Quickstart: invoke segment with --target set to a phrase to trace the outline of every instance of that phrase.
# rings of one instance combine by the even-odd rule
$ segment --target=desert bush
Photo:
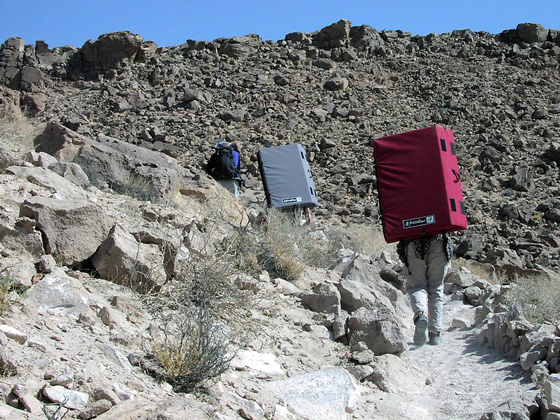
[[[227,350],[229,341],[223,325],[216,322],[208,309],[189,305],[182,305],[160,316],[160,325],[163,331],[163,338],[152,345],[153,356],[162,369],[157,376],[169,383],[176,392],[191,392],[203,384],[206,380],[216,377],[226,371],[234,355]]]
[[[39,126],[33,123],[28,119],[22,116],[17,116],[0,111],[0,142],[4,148],[5,147],[17,152],[26,152],[34,149],[34,139],[39,133]]]
[[[236,228],[230,235],[226,237],[223,243],[223,251],[233,262],[237,270],[254,276],[260,274],[262,268],[259,262],[259,238],[257,233],[246,228]]]
[[[0,273],[0,315],[2,315],[8,311],[10,307],[11,298],[11,294],[13,287],[13,282],[12,278],[9,273],[4,271]]]
[[[307,244],[306,229],[303,227],[287,214],[275,209],[270,209],[267,214],[267,219],[262,232],[261,247],[259,258],[262,267],[270,272],[271,275],[290,281],[296,280],[304,271],[306,267],[305,260],[305,249]]]
[[[127,195],[142,201],[151,201],[154,197],[153,185],[149,181],[142,177],[137,175],[132,175],[123,181],[111,183],[110,188],[116,193],[120,195]]]
[[[371,224],[353,224],[344,228],[344,232],[338,235],[339,239],[344,247],[351,249],[361,254],[378,256],[385,251],[394,251],[394,246],[386,243],[381,230],[378,226]]]
[[[547,322],[555,324],[560,323],[560,307],[557,302],[560,302],[560,285],[558,280],[544,275],[532,277],[520,277],[514,280],[505,294],[505,300],[507,304],[516,303],[521,306],[524,316],[530,321],[536,323],[543,323]]]
[[[252,324],[249,311],[254,299],[254,292],[240,288],[236,281],[241,266],[246,264],[239,262],[239,256],[252,254],[246,248],[251,248],[246,232],[240,230],[224,238],[214,235],[220,229],[213,220],[208,219],[198,225],[198,235],[196,241],[196,249],[192,249],[184,257],[175,279],[165,284],[159,292],[146,295],[145,302],[159,328],[152,335],[151,353],[159,369],[149,370],[157,377],[169,382],[177,392],[192,392],[207,380],[223,373],[229,366],[233,353],[230,349],[233,345],[230,337],[246,335]]]

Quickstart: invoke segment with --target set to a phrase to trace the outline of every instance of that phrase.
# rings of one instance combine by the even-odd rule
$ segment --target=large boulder
[[[12,89],[19,90],[21,78],[21,67],[23,66],[24,50],[25,45],[23,39],[15,37],[17,38],[10,38],[4,42],[0,48],[0,85],[4,85]]]
[[[73,162],[79,164],[92,184],[98,187],[103,187],[107,186],[119,193],[127,194],[143,200],[151,200],[167,202],[173,199],[179,190],[180,178],[183,168],[172,158],[162,153],[157,152],[106,136],[100,135],[97,142],[54,122],[50,122],[42,133],[35,141],[37,151],[43,151],[52,155],[63,161]]]
[[[234,58],[246,58],[252,54],[255,53],[262,43],[262,39],[257,35],[252,34],[240,37],[235,37],[228,39],[221,45],[219,49],[219,53]]]
[[[356,384],[353,378],[345,369],[337,368],[331,368],[296,376],[264,385],[273,391],[284,403],[293,412],[300,418],[305,419],[320,418],[324,420],[337,420],[346,418],[347,414],[355,410],[361,391],[360,386]]]
[[[43,85],[43,73],[38,68],[28,66],[24,66],[21,71],[21,80],[20,82],[21,90],[28,92],[35,92],[39,90]]]
[[[117,67],[123,64],[129,64],[133,62],[141,49],[143,38],[128,31],[121,31],[102,35],[95,41],[89,40],[82,46],[81,51],[84,63],[96,69],[105,70]]]
[[[548,37],[548,29],[544,28],[542,25],[533,23],[522,23],[517,25],[516,31],[519,38],[522,42],[531,43],[541,43],[546,41]]]
[[[342,298],[342,308],[350,312],[361,307],[375,307],[380,302],[385,306],[394,310],[398,317],[403,318],[412,318],[412,314],[405,295],[402,290],[403,286],[391,277],[385,274],[388,271],[382,267],[375,259],[361,255],[357,255],[335,267],[335,271],[339,273],[343,281],[340,282],[339,288]]]
[[[20,209],[20,215],[35,220],[37,229],[42,234],[46,253],[51,254],[60,264],[72,266],[88,259],[105,239],[113,223],[102,208],[87,200],[60,200],[51,198],[33,197],[23,203]]]
[[[544,385],[542,394],[543,400],[546,408],[549,412],[558,413],[560,414],[560,374],[553,374],[548,377],[548,379]]]
[[[139,242],[136,238],[121,225],[117,224],[111,230],[108,237],[91,257],[91,261],[98,274],[104,279],[130,287],[135,290],[142,292],[159,289],[161,285],[167,281],[167,277],[164,267],[164,257],[157,244],[148,244]]]
[[[69,276],[65,273],[63,268],[56,267],[53,272],[47,275],[27,290],[25,299],[23,303],[25,310],[31,313],[49,313],[61,316],[66,316],[77,319],[81,316],[92,315],[92,310],[90,304],[92,300],[91,296],[83,286],[79,280]]]
[[[377,52],[382,49],[385,43],[380,33],[371,27],[366,25],[354,27],[350,29],[351,46],[359,50],[368,52],[369,53],[373,53]]]
[[[400,354],[408,348],[406,339],[401,330],[401,326],[399,321],[395,316],[394,311],[386,307],[380,306],[373,309],[361,308],[353,313],[348,320],[348,326],[351,335],[357,335],[361,341],[365,342],[369,349],[373,351],[376,355],[393,354]]]
[[[315,35],[313,39],[314,44],[321,48],[328,49],[347,46],[349,42],[350,38],[351,22],[347,20],[343,19],[322,29],[317,33]]]
[[[10,253],[17,253],[19,257],[28,256],[30,260],[36,261],[40,256],[44,254],[44,250],[43,239],[40,232],[35,229],[35,222],[26,218],[21,218],[15,221],[15,224],[0,222],[0,241],[3,251],[6,255]]]

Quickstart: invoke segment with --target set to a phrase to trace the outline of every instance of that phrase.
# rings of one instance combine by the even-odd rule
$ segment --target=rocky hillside
[[[421,37],[398,31],[379,31],[343,20],[313,33],[292,33],[275,43],[253,35],[162,48],[129,32],[106,34],[81,46],[51,48],[40,41],[31,46],[16,37],[5,41],[0,52],[0,95],[5,114],[24,113],[39,125],[30,146],[17,140],[20,127],[4,131],[0,148],[2,199],[0,203],[0,286],[10,280],[9,308],[0,319],[0,418],[181,419],[324,419],[533,418],[560,415],[558,396],[560,344],[556,325],[531,325],[516,305],[506,306],[507,286],[494,285],[458,265],[446,280],[448,341],[440,352],[410,350],[411,316],[394,250],[381,244],[371,139],[438,123],[455,131],[470,228],[457,234],[455,255],[491,273],[510,275],[559,272],[560,32],[527,23],[497,35],[466,30]],[[251,250],[279,261],[277,246],[286,228],[281,225],[273,242],[253,223],[265,204],[256,158],[258,148],[296,142],[308,150],[319,199],[313,226],[300,229],[305,241],[289,230],[285,253],[302,258],[310,245],[315,259],[300,261],[298,273],[253,263]],[[227,370],[216,371],[201,393],[176,393],[191,387],[163,372],[155,353],[172,345],[182,332],[190,339],[203,329],[211,337],[203,354],[218,354]],[[203,168],[217,140],[235,140],[241,145],[246,186],[238,203],[205,174]],[[514,360],[486,377],[477,360],[475,384],[465,382],[463,369],[476,370],[448,354],[485,354],[487,346]],[[220,355],[222,333],[229,338],[231,353]],[[361,241],[376,241],[377,247],[365,255]],[[444,363],[457,377],[443,376],[436,369]],[[514,380],[506,381],[498,374],[507,368]],[[424,371],[418,361],[436,370]],[[349,241],[357,229],[362,236]]]
[[[317,216],[338,223],[378,223],[371,139],[436,124],[452,129],[456,138],[469,217],[469,230],[459,236],[457,254],[511,269],[545,267],[558,269],[560,239],[558,235],[559,212],[558,183],[560,104],[559,78],[560,32],[533,24],[521,24],[498,35],[464,30],[421,37],[398,31],[379,32],[367,26],[354,27],[345,19],[315,33],[291,33],[278,42],[264,41],[256,35],[206,41],[188,41],[179,46],[161,48],[137,35],[123,32],[103,35],[79,48],[69,46],[50,48],[39,40],[32,46],[17,38],[6,40],[0,54],[0,82],[9,89],[4,100],[43,121],[57,121],[69,128],[90,137],[108,136],[170,155],[198,176],[215,143],[225,138],[242,143],[247,184],[244,205],[261,208],[264,200],[256,163],[256,153],[260,147],[296,142],[304,144],[310,156],[320,202]]]

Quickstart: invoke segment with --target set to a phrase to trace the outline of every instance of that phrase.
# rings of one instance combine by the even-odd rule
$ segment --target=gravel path
[[[510,407],[519,408],[522,401],[532,400],[537,392],[528,375],[524,373],[515,359],[507,358],[496,349],[475,345],[472,328],[458,329],[451,328],[453,319],[473,319],[475,309],[456,301],[447,301],[444,308],[444,327],[443,342],[437,346],[426,345],[419,348],[410,342],[410,349],[402,358],[411,369],[409,380],[412,386],[403,393],[389,393],[369,399],[377,419],[431,419],[478,420],[483,414],[497,409],[506,410]],[[414,375],[421,377],[422,373],[426,375],[428,387],[414,385]]]

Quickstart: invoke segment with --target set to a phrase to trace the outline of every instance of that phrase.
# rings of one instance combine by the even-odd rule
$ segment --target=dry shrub
[[[495,268],[490,264],[486,264],[473,260],[461,258],[457,258],[457,265],[466,268],[470,272],[477,277],[487,281],[493,284],[498,284],[498,279],[496,275]]]
[[[11,304],[11,294],[13,286],[13,281],[10,275],[4,271],[4,272],[0,273],[0,316],[7,312],[10,308]]]
[[[542,276],[528,277],[522,277],[518,278],[511,283],[510,288],[505,295],[505,299],[508,304],[516,303],[520,305],[525,316],[528,320],[534,323],[551,323],[557,325],[560,321],[560,305],[557,304],[560,302],[560,283],[558,279],[551,278],[543,274]]]
[[[297,280],[304,271],[306,267],[304,260],[304,254],[307,244],[306,229],[303,227],[287,214],[271,207],[267,214],[267,220],[262,233],[261,243],[262,247],[259,259],[262,267],[270,272],[272,276],[279,277],[289,281]]]
[[[386,243],[380,227],[372,224],[353,224],[346,227],[342,230],[339,227],[332,230],[329,236],[335,238],[340,243],[342,247],[350,249],[360,254],[379,256],[383,252],[395,252],[394,245]]]
[[[146,179],[137,175],[132,175],[121,182],[115,182],[110,185],[111,189],[120,195],[127,195],[142,201],[150,201],[154,199],[154,186]]]
[[[15,152],[26,152],[34,149],[34,142],[35,138],[39,133],[40,129],[39,125],[32,123],[30,120],[23,116],[17,116],[5,113],[6,112],[0,112],[0,144],[4,147]]]
[[[244,273],[254,276],[259,274],[262,270],[259,260],[259,239],[256,232],[251,231],[246,228],[240,228],[234,230],[232,234],[225,238],[223,245],[223,249],[225,253],[232,260],[237,270]]]
[[[231,337],[244,334],[252,324],[248,316],[253,299],[253,292],[241,289],[235,281],[240,271],[236,265],[236,253],[231,253],[237,247],[244,248],[245,239],[235,238],[216,243],[215,231],[219,229],[213,222],[208,220],[199,227],[200,235],[197,250],[192,250],[184,258],[177,278],[165,284],[159,292],[145,296],[145,301],[158,327],[152,334],[153,341],[151,347],[153,359],[160,368],[148,370],[155,376],[170,383],[176,392],[190,392],[200,386],[207,380],[223,373],[228,367],[232,357],[231,346]]]
[[[162,341],[154,343],[152,347],[154,357],[163,370],[158,376],[173,386],[175,392],[190,392],[194,390],[207,380],[218,376],[227,370],[234,354],[228,352],[228,345],[229,341],[222,325],[216,322],[208,310],[193,306],[183,306],[174,310],[166,312],[165,316],[159,317],[164,331]]]

